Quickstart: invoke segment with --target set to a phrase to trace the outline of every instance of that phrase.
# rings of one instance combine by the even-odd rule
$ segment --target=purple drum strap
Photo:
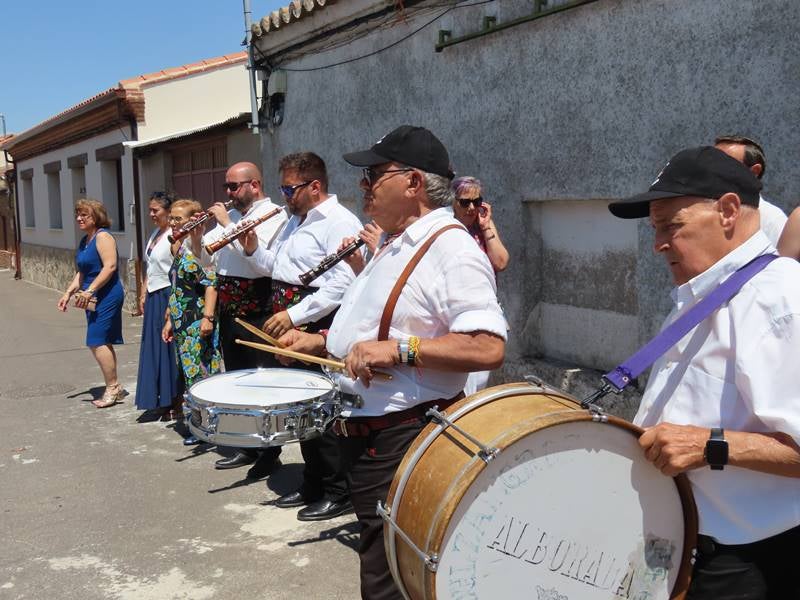
[[[779,256],[772,254],[765,254],[754,259],[739,269],[681,317],[667,327],[634,354],[613,370],[602,377],[620,391],[688,333],[697,325],[737,293],[746,282]]]

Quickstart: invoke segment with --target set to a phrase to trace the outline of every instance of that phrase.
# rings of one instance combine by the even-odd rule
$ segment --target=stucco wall
[[[278,157],[288,152],[309,148],[322,154],[331,169],[331,189],[345,198],[356,199],[359,172],[343,163],[341,153],[368,147],[389,130],[405,122],[429,127],[446,143],[457,173],[479,176],[485,184],[484,195],[493,202],[496,221],[511,253],[511,267],[500,277],[500,296],[511,326],[509,361],[542,354],[600,370],[610,366],[655,332],[668,307],[668,279],[663,265],[651,256],[651,234],[646,223],[615,221],[605,212],[608,201],[646,189],[670,156],[683,147],[711,143],[716,134],[738,132],[758,138],[767,150],[768,162],[764,194],[786,209],[800,197],[800,146],[796,142],[796,100],[800,87],[800,44],[796,33],[800,4],[787,0],[768,0],[755,4],[729,0],[602,0],[435,52],[438,28],[450,29],[457,36],[479,30],[483,16],[497,16],[499,22],[530,13],[530,3],[510,0],[455,10],[399,45],[366,59],[318,71],[289,73],[283,125],[263,134],[263,160],[267,177],[275,177]],[[371,34],[334,50],[291,61],[282,66],[308,69],[367,54],[403,37],[445,9],[439,8]],[[302,39],[306,27],[301,21],[261,38],[261,52]]]
[[[24,188],[20,179],[19,191],[20,221],[22,225],[21,239],[22,243],[66,249],[74,249],[81,236],[74,219],[74,203],[77,199],[73,190],[74,171],[68,167],[66,158],[86,153],[88,161],[84,168],[85,180],[85,192],[77,196],[103,200],[102,163],[95,159],[95,150],[128,140],[131,133],[126,130],[117,130],[19,162],[17,168],[20,173],[28,169],[33,169],[32,187],[33,191],[35,216],[35,227],[26,227],[26,206]],[[130,206],[133,202],[133,189],[131,169],[131,156],[129,150],[122,158],[122,181],[125,231],[115,233],[121,257],[131,257],[131,248],[135,241],[135,226],[130,219]],[[47,177],[42,165],[55,161],[61,161],[60,180],[62,229],[50,229]],[[119,220],[115,218],[111,229],[119,229]],[[27,258],[23,252],[23,268]]]
[[[234,66],[216,69],[199,74],[155,84],[145,85],[143,89],[145,100],[145,121],[139,127],[139,139],[146,140],[219,122],[250,109],[249,85],[245,62]]]

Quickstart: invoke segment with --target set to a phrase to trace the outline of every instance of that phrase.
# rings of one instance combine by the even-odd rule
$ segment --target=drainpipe
[[[139,160],[135,155],[134,149],[130,149],[132,155],[133,177],[134,205],[136,236],[136,258],[135,263],[136,303],[137,309],[133,312],[138,312],[138,303],[141,296],[142,277],[143,243],[143,235],[141,213],[141,204],[140,181]],[[138,126],[135,116],[130,116],[129,121],[131,132],[131,141],[138,141]]]
[[[246,36],[245,41],[247,49],[248,59],[248,69],[250,89],[251,115],[251,132],[257,136],[260,132],[260,118],[258,108],[256,88],[257,84],[254,64],[251,27],[252,25],[252,19],[251,0],[243,0],[243,7],[245,26],[245,32]]]
[[[21,260],[21,244],[20,214],[18,198],[17,173],[16,164],[11,171],[12,176],[10,182],[7,180],[13,187],[14,202],[15,209],[14,214],[14,235],[15,257],[16,268],[14,278],[18,280],[22,279]],[[6,162],[10,164],[8,153],[4,150]]]

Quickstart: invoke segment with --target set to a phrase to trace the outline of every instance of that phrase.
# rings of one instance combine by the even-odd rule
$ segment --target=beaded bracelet
[[[411,336],[408,341],[408,363],[411,367],[421,362],[420,359],[420,338],[416,336]]]

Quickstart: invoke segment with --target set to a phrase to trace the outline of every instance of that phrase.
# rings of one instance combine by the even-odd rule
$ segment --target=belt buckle
[[[348,436],[347,428],[345,418],[337,417],[334,421],[334,427],[335,433],[341,437],[347,438]]]

